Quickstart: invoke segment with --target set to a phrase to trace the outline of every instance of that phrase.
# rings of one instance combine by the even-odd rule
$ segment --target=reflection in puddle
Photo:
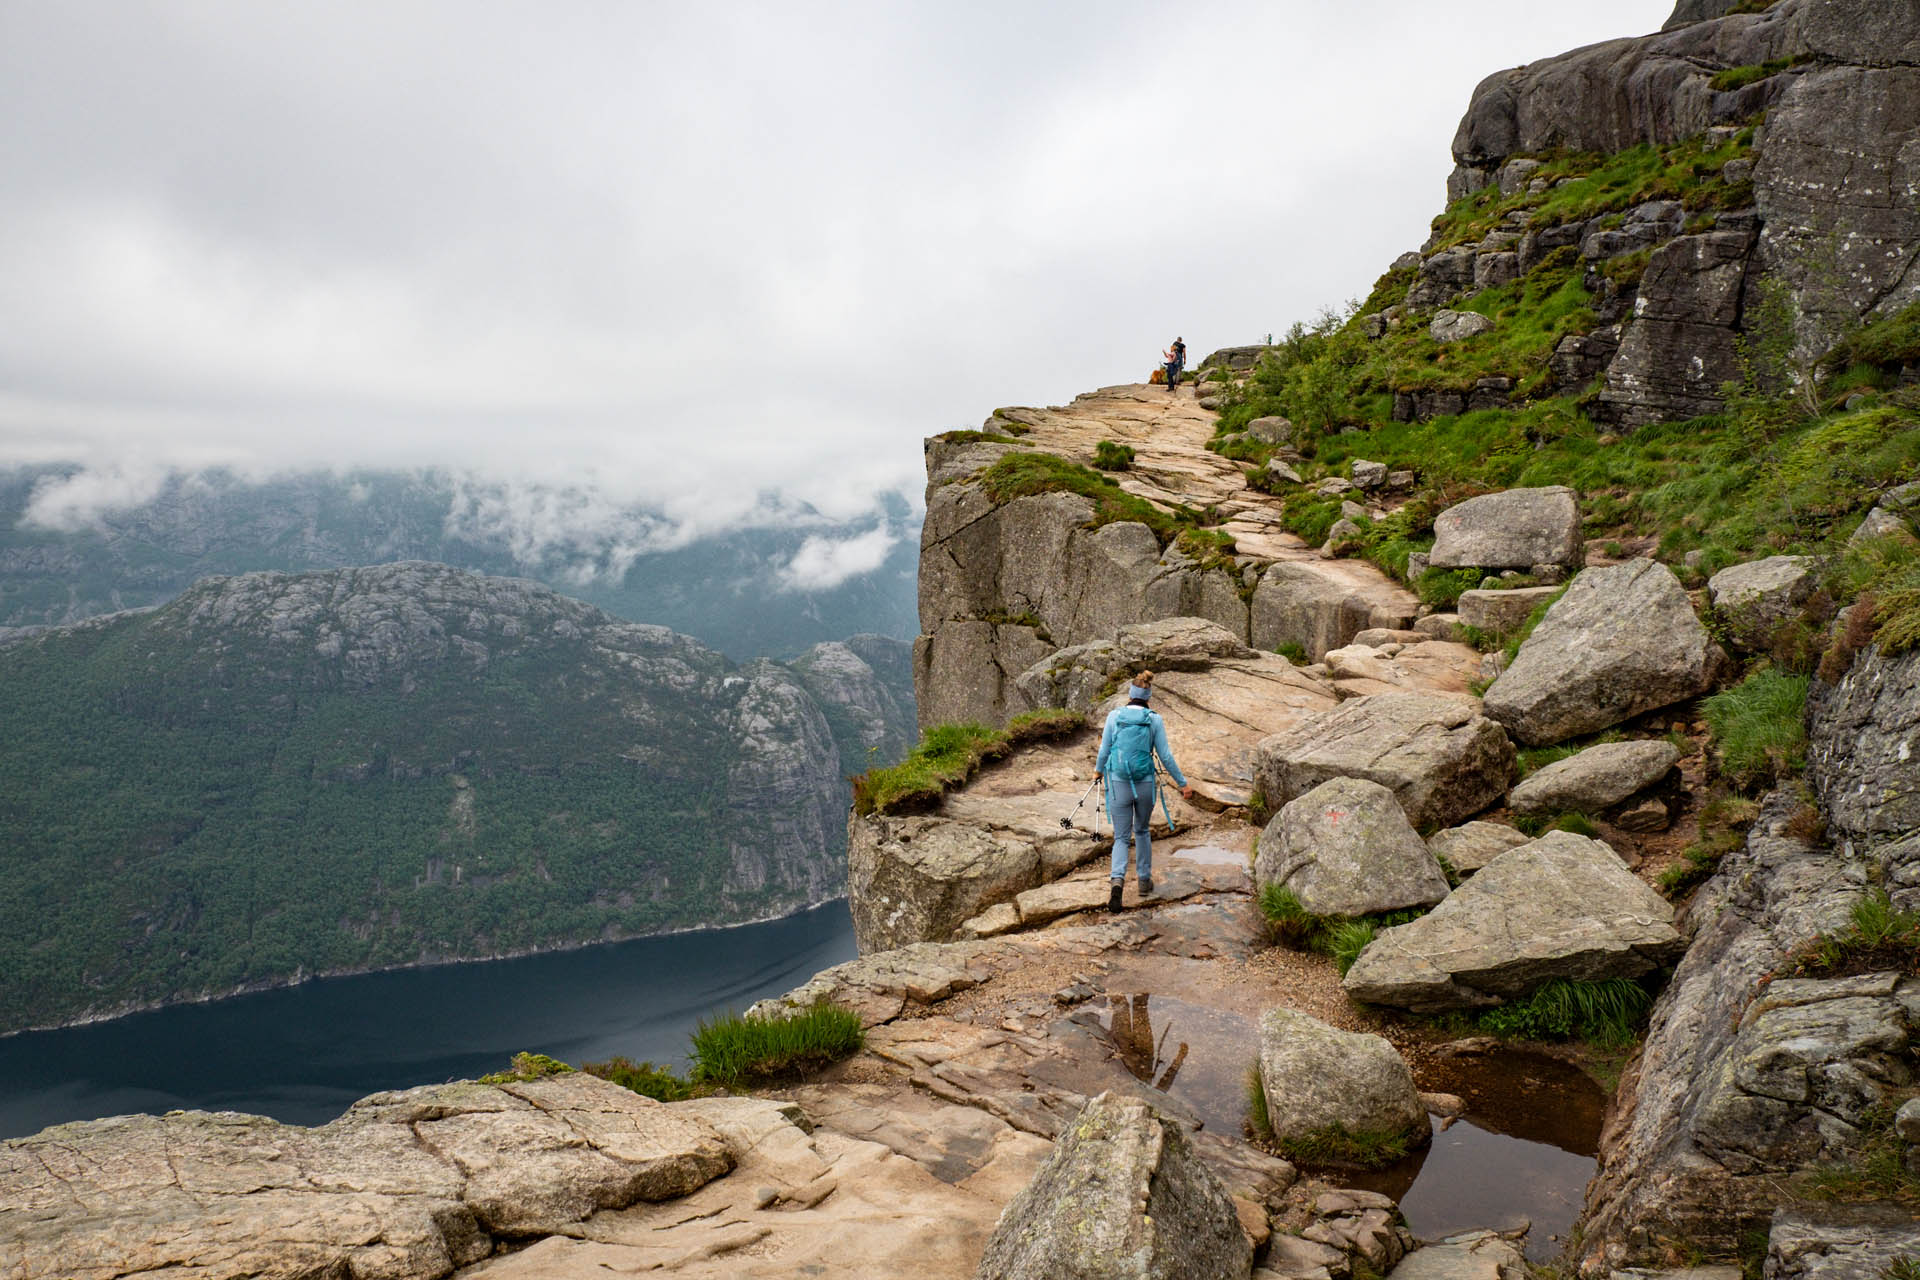
[[[1425,1240],[1472,1228],[1509,1230],[1530,1222],[1525,1253],[1532,1262],[1556,1258],[1581,1207],[1585,1186],[1594,1171],[1605,1098],[1598,1086],[1578,1068],[1540,1055],[1502,1052],[1440,1061],[1422,1072],[1422,1087],[1459,1094],[1469,1105],[1465,1118],[1443,1131],[1436,1128],[1431,1147],[1385,1170],[1345,1174],[1341,1180],[1397,1198],[1414,1234]]]
[[[1247,1116],[1245,1084],[1247,1069],[1257,1054],[1257,1028],[1251,1019],[1232,1013],[1150,993],[1109,994],[1103,1023],[1126,1070],[1136,1078],[1190,1106],[1209,1130],[1239,1137]]]

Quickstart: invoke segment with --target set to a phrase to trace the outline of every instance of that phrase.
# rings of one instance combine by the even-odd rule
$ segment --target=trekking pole
[[[1073,819],[1084,804],[1086,799],[1090,796],[1095,786],[1099,784],[1100,779],[1096,777],[1076,803],[1069,815],[1060,819],[1060,825],[1063,830],[1071,830],[1073,825]]]
[[[1169,836],[1177,834],[1178,829],[1171,815],[1169,802],[1167,796],[1167,788],[1161,785],[1162,770],[1156,768],[1155,782],[1163,814],[1166,820],[1169,830]]]

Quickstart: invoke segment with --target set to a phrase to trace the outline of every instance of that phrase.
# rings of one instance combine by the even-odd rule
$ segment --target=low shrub
[[[1293,892],[1277,882],[1270,882],[1262,886],[1257,897],[1257,904],[1275,941],[1294,950],[1311,950],[1330,956],[1343,976],[1380,930],[1409,922],[1424,914],[1424,910],[1412,909],[1355,918],[1316,915],[1308,911]]]
[[[1817,938],[1795,954],[1794,971],[1801,976],[1835,977],[1890,970],[1920,975],[1920,911],[1897,911],[1885,890],[1876,888],[1854,903],[1847,928]]]
[[[1452,608],[1466,591],[1477,588],[1484,575],[1479,569],[1447,569],[1428,567],[1413,584],[1413,589],[1422,601],[1438,610]]]
[[[1108,439],[1096,442],[1093,464],[1096,469],[1111,472],[1123,472],[1130,469],[1136,455],[1135,449],[1130,446],[1120,445]]]
[[[693,1079],[731,1088],[748,1081],[816,1069],[855,1053],[864,1045],[864,1032],[860,1017],[849,1010],[823,1002],[793,1014],[767,1018],[752,1018],[730,1015],[700,1022],[692,1036]]]
[[[1298,1163],[1313,1165],[1355,1166],[1363,1168],[1380,1168],[1405,1159],[1411,1149],[1408,1133],[1382,1130],[1352,1130],[1337,1124],[1299,1136],[1274,1138],[1274,1144],[1285,1157]]]

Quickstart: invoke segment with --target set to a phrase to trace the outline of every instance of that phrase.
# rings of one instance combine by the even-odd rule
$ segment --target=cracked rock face
[[[349,1275],[374,1280],[434,1280],[492,1253],[494,1242],[564,1231],[599,1210],[683,1195],[726,1173],[734,1163],[723,1140],[704,1120],[590,1076],[572,1074],[500,1087],[463,1083],[369,1096],[329,1125],[308,1129],[230,1113],[176,1112],[63,1125],[0,1145],[0,1261],[23,1280],[101,1280],[177,1269],[204,1280],[274,1275]]]
[[[944,818],[857,815],[851,820],[848,888],[857,944],[864,955],[914,943],[952,941],[963,923],[995,903],[1007,901],[1044,881],[1043,857],[1030,841]]]
[[[1095,1098],[1070,1122],[1032,1183],[1008,1205],[976,1271],[976,1280],[1165,1280],[1201,1276],[1223,1280],[1246,1280],[1252,1272],[1252,1245],[1241,1228],[1232,1198],[1213,1172],[1197,1158],[1181,1126],[1144,1101],[1104,1094]]]

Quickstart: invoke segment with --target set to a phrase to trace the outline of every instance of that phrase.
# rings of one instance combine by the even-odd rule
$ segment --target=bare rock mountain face
[[[1611,153],[1705,137],[1712,145],[1750,143],[1751,151],[1722,169],[1711,216],[1679,200],[1651,200],[1612,218],[1565,221],[1517,210],[1515,223],[1476,244],[1436,246],[1422,260],[1408,307],[1431,307],[1515,277],[1562,247],[1576,250],[1594,282],[1632,254],[1646,259],[1637,284],[1611,290],[1598,309],[1603,327],[1563,341],[1553,360],[1555,377],[1569,391],[1603,376],[1595,412],[1625,428],[1717,410],[1721,385],[1740,376],[1736,336],[1753,332],[1768,280],[1779,283],[1802,349],[1815,354],[1864,315],[1889,313],[1920,297],[1920,164],[1920,9],[1876,0],[1782,0],[1760,12],[1732,12],[1717,0],[1682,0],[1665,30],[1652,36],[1604,42],[1489,76],[1480,84],[1454,138],[1450,201],[1497,185],[1502,196],[1526,191],[1543,156],[1559,152]],[[1466,407],[1409,398],[1403,416],[1425,416]]]
[[[897,686],[906,646],[872,637],[850,641],[894,669],[885,680],[848,645],[822,645],[793,669],[765,659],[742,665],[662,627],[623,622],[535,583],[409,561],[372,568],[204,579],[167,607],[46,631],[0,649],[0,775],[9,778],[0,841],[11,853],[0,899],[0,956],[7,968],[0,1028],[18,1028],[329,972],[498,954],[772,916],[844,893],[847,752],[896,751],[912,720]]]

